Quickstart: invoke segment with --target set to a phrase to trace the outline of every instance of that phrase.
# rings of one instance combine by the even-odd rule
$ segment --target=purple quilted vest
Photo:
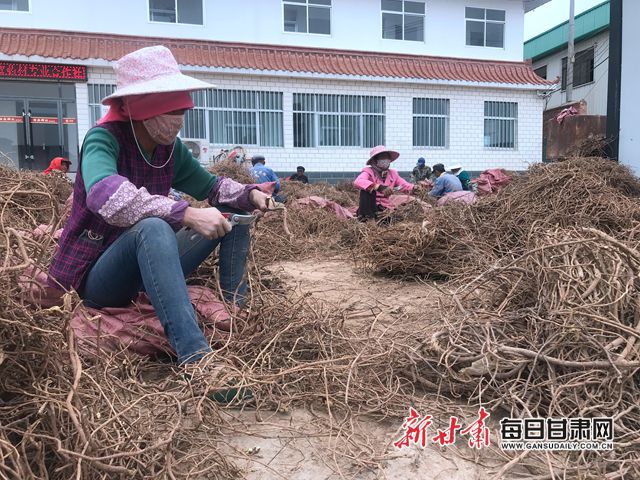
[[[81,172],[82,156],[81,152],[75,181],[71,214],[65,225],[60,241],[49,271],[50,277],[49,282],[51,286],[61,286],[68,290],[73,289],[78,290],[87,272],[96,260],[126,229],[107,224],[100,216],[93,213],[87,208],[85,185]],[[171,186],[173,174],[173,161],[168,162],[166,166],[160,169],[153,168],[146,163],[138,149],[129,122],[109,122],[93,128],[104,128],[114,136],[120,147],[117,162],[118,174],[126,178],[138,188],[145,187],[152,194],[167,195]],[[163,165],[171,154],[172,146],[157,146],[152,164]]]

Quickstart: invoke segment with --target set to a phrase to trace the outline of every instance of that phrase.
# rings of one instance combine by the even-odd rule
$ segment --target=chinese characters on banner
[[[46,79],[48,80],[71,81],[87,81],[87,67],[82,65],[64,65],[36,63],[24,63],[18,62],[0,61],[0,78]]]
[[[0,123],[23,123],[23,117],[21,116],[0,116]]]
[[[50,117],[30,116],[28,121],[32,124],[58,124],[58,117]],[[24,116],[0,116],[0,123],[24,123]],[[78,119],[74,118],[66,117],[62,119],[63,124],[67,125],[72,124],[76,124]]]
[[[468,444],[471,448],[475,448],[479,449],[486,446],[490,446],[489,429],[485,424],[485,421],[490,415],[482,406],[479,410],[478,419],[471,423],[463,430],[463,426],[458,422],[458,418],[454,416],[450,417],[449,426],[443,430],[438,430],[436,435],[431,438],[431,441],[442,446],[455,444],[456,436],[457,432],[464,436],[468,436]],[[411,444],[419,444],[422,448],[426,447],[428,441],[427,428],[432,424],[432,416],[428,415],[422,417],[415,409],[410,408],[409,416],[407,416],[402,426],[405,434],[392,444],[399,449],[407,447]]]

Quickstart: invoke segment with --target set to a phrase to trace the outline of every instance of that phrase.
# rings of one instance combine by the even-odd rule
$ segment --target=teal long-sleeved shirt
[[[83,145],[81,172],[87,194],[97,182],[111,175],[118,175],[117,166],[117,161],[119,154],[119,144],[113,135],[104,128],[93,128],[86,136]],[[173,154],[174,168],[172,183],[172,188],[186,193],[199,200],[205,200],[218,178],[203,168],[181,141],[177,138]]]

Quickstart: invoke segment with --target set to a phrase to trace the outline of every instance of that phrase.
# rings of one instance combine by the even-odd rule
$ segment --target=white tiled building
[[[550,88],[550,83],[534,75],[530,65],[522,62],[524,10],[546,2],[541,0],[253,0],[138,0],[135,6],[123,0],[107,2],[80,1],[12,0],[15,11],[0,12],[0,44],[0,141],[15,147],[8,155],[18,166],[40,168],[46,159],[61,153],[77,158],[78,143],[102,112],[99,99],[110,92],[116,80],[110,63],[131,50],[160,43],[172,49],[184,72],[215,84],[215,89],[195,96],[196,109],[189,114],[183,137],[198,139],[214,154],[222,148],[242,144],[251,153],[263,153],[274,170],[286,174],[303,164],[315,178],[351,178],[363,165],[370,147],[381,142],[402,152],[394,166],[403,172],[411,169],[420,155],[431,163],[462,163],[470,172],[498,166],[518,171],[541,159],[543,101],[540,94]],[[86,67],[86,80],[76,77],[61,65]],[[49,65],[41,71],[35,62]]]

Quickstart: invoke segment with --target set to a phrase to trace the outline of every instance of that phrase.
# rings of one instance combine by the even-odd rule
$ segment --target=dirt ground
[[[270,418],[256,419],[255,412],[229,412],[238,426],[237,430],[228,432],[229,441],[236,450],[236,462],[244,468],[247,478],[257,480],[276,478],[285,479],[391,479],[478,480],[494,478],[497,470],[495,452],[469,449],[464,438],[458,440],[454,446],[442,448],[429,443],[424,449],[413,446],[399,450],[391,444],[400,437],[402,419],[394,422],[361,421],[357,426],[369,443],[365,447],[379,453],[379,462],[367,471],[357,470],[347,459],[331,456],[332,440],[330,433],[320,435],[312,428],[319,414],[299,407],[291,412],[273,414]],[[407,328],[411,321],[429,321],[429,310],[437,307],[438,296],[443,295],[434,285],[394,281],[360,274],[348,260],[334,259],[310,259],[297,262],[284,262],[273,265],[269,269],[300,295],[311,295],[317,299],[345,310],[347,322],[365,327],[374,319],[379,322],[387,322],[397,328]],[[477,417],[477,410],[459,404],[467,419]],[[448,418],[433,420],[442,426],[450,420]],[[497,432],[497,421],[494,420],[492,432]]]

